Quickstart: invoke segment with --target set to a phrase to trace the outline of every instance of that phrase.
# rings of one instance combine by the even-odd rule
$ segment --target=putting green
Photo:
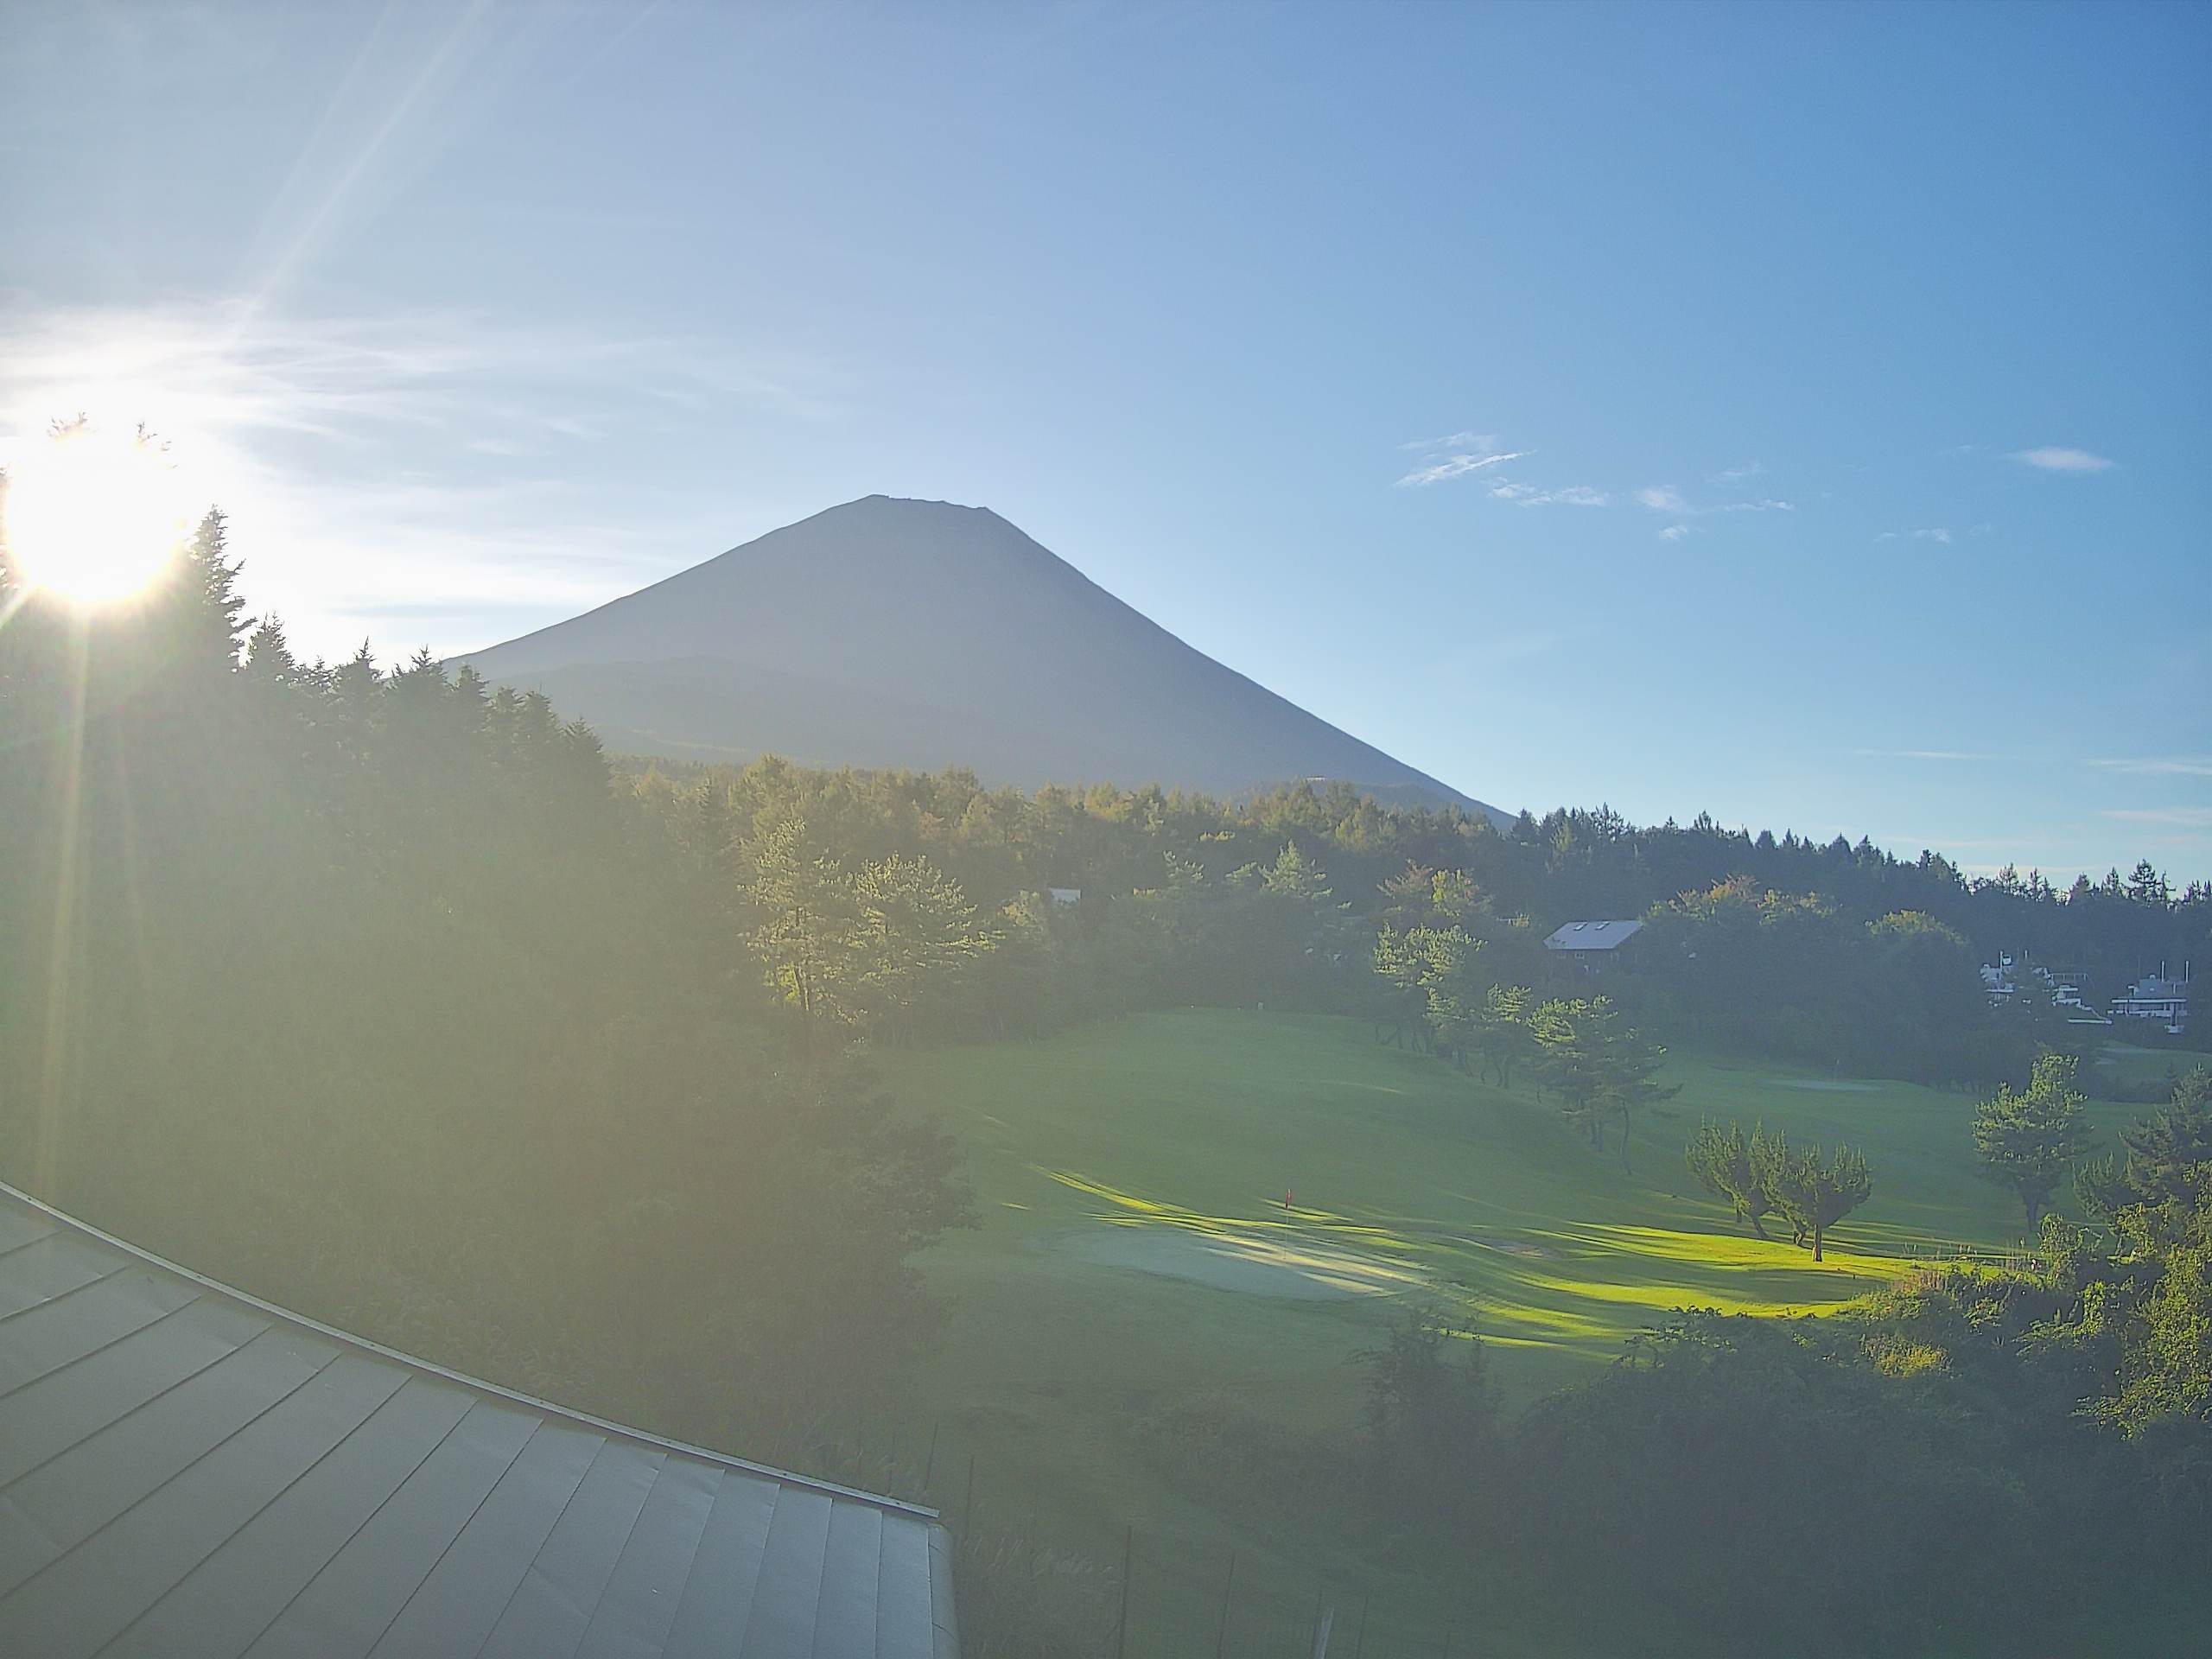
[[[1107,1224],[1058,1235],[1052,1247],[1087,1263],[1166,1276],[1231,1293],[1302,1300],[1389,1294],[1420,1282],[1418,1272],[1322,1244],[1228,1231],[1198,1231],[1173,1226]]]

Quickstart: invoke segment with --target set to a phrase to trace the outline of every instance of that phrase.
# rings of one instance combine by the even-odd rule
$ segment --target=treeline
[[[1642,1028],[1730,1051],[1762,1052],[1850,1072],[1979,1085],[2024,1077],[2036,1052],[2082,1040],[2046,998],[2026,994],[1993,1009],[1979,966],[2026,936],[2058,941],[2111,973],[2205,947],[2212,902],[2200,884],[2176,897],[2154,871],[2060,899],[2043,886],[1965,880],[1938,857],[1905,864],[1874,850],[1727,835],[1707,823],[1639,831],[1607,812],[1557,815],[1503,830],[1455,809],[1385,808],[1344,786],[1300,785],[1236,804],[1161,789],[987,790],[969,773],[811,772],[770,758],[744,767],[677,768],[646,762],[628,781],[686,867],[701,906],[726,906],[771,836],[797,823],[808,854],[849,871],[895,859],[920,862],[974,913],[972,960],[885,1029],[913,1039],[1020,1035],[1140,1008],[1198,1003],[1276,1006],[1367,1015],[1401,1041],[1410,1033],[1457,1056],[1478,1049],[1494,1072],[1529,1046],[1526,1020],[1547,1001],[1570,994],[1541,942],[1560,922],[1604,916],[1643,918],[1648,926],[1607,963],[1606,995]],[[1802,892],[1764,886],[1758,869],[1836,886]]]
[[[1048,887],[1096,888],[1110,894],[1160,887],[1169,854],[1208,880],[1274,860],[1287,843],[1328,874],[1337,898],[1367,913],[1382,886],[1409,868],[1462,873],[1499,918],[1527,918],[1544,932],[1561,920],[1642,917],[1684,896],[1733,885],[1755,902],[1769,893],[1806,898],[1849,925],[1905,913],[1928,918],[1963,938],[1976,964],[2014,952],[2084,973],[2094,995],[2106,998],[2161,963],[2201,958],[2212,935],[2212,881],[2176,883],[2144,860],[2131,873],[2056,887],[2036,873],[1969,876],[1934,852],[1903,860],[1871,844],[1725,830],[1708,817],[1640,829],[1606,807],[1523,816],[1507,829],[1458,808],[1385,807],[1347,785],[1296,782],[1235,802],[1162,787],[987,788],[970,772],[810,772],[772,759],[741,768],[639,760],[642,783],[664,810],[691,815],[709,842],[798,807],[839,855],[925,854],[952,874],[984,912]]]
[[[899,1115],[838,1044],[810,1058],[795,1053],[752,940],[768,923],[731,877],[727,902],[702,907],[657,823],[618,788],[594,736],[536,697],[448,675],[425,656],[387,673],[364,651],[335,665],[297,662],[276,622],[244,623],[219,518],[207,520],[171,579],[141,604],[81,616],[0,585],[0,819],[9,830],[0,897],[0,1175],[197,1268],[408,1349],[692,1440],[798,1458],[807,1436],[870,1408],[933,1323],[910,1256],[967,1214],[948,1139]],[[897,999],[923,970],[876,951],[867,995]]]
[[[1582,1637],[1600,1651],[1798,1652],[2179,1652],[2199,1634],[2207,1597],[2200,1565],[2212,1537],[2212,1071],[2186,1077],[2165,1108],[2123,1134],[2124,1153],[2083,1173],[2087,1225],[2047,1217],[2031,1271],[1923,1268],[1839,1314],[1787,1320],[1682,1311],[1631,1342],[1621,1361],[1594,1381],[1546,1396],[1516,1418],[1500,1411],[1470,1315],[1414,1317],[1370,1354],[1365,1489],[1413,1549],[1500,1604],[1585,1610]]]

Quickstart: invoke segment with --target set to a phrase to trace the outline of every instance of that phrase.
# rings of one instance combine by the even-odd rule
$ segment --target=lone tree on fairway
[[[1499,1087],[1510,1089],[1513,1066],[1530,1052],[1533,1046],[1528,1021],[1530,1001],[1529,988],[1515,985],[1492,985],[1486,993],[1481,1007],[1473,1018],[1471,1044],[1481,1057],[1485,1075],[1494,1076]]]
[[[1554,999],[1541,1005],[1528,1017],[1527,1027],[1540,1079],[1557,1092],[1568,1122],[1587,1134],[1595,1150],[1604,1151],[1605,1123],[1615,1119],[1620,1123],[1622,1166],[1628,1168],[1628,1146],[1634,1112],[1678,1095],[1681,1086],[1657,1084],[1654,1077],[1667,1052],[1638,1031],[1623,1025],[1619,1009],[1605,996],[1591,999]]]
[[[2047,1052],[2035,1061],[2028,1088],[2016,1092],[2009,1084],[2000,1084],[1995,1096],[1977,1104],[1972,1132],[1985,1179],[2017,1194],[2023,1202],[2028,1230],[2035,1230],[2059,1179],[2086,1148],[2088,1133],[2082,1116],[2085,1096],[2073,1086],[2076,1063],[2071,1057]]]
[[[1841,1146],[1825,1161],[1817,1144],[1793,1153],[1784,1137],[1777,1139],[1776,1154],[1767,1160],[1766,1189],[1776,1207],[1791,1221],[1801,1243],[1809,1238],[1815,1262],[1823,1261],[1826,1230],[1866,1202],[1871,1195],[1871,1178],[1863,1152]]]
[[[1605,1118],[1599,1103],[1607,1079],[1602,1057],[1609,1028],[1617,1016],[1609,1001],[1604,999],[1553,999],[1539,1006],[1529,1016],[1529,1027],[1535,1048],[1535,1065],[1541,1082],[1558,1095],[1561,1110],[1570,1125],[1588,1136],[1595,1150],[1603,1151]]]
[[[1732,1120],[1725,1128],[1707,1119],[1686,1149],[1686,1160],[1692,1174],[1708,1192],[1730,1203],[1738,1219],[1746,1223],[1762,1241],[1769,1238],[1761,1220],[1777,1207],[1761,1178],[1762,1150],[1767,1144],[1762,1125],[1756,1124],[1748,1141],[1738,1123]]]
[[[1619,1121],[1621,1160],[1624,1172],[1630,1170],[1629,1150],[1633,1114],[1675,1097],[1682,1091],[1681,1084],[1662,1085],[1656,1081],[1656,1073],[1666,1057],[1666,1049],[1638,1030],[1607,1024],[1601,1056],[1602,1082],[1599,1104]]]

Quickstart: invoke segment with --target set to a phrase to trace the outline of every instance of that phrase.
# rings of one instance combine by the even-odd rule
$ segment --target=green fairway
[[[934,1495],[959,1520],[972,1453],[979,1508],[1113,1560],[1127,1523],[1141,1540],[1132,1653],[1186,1648],[1214,1614],[1226,1552],[1237,1548],[1254,1630],[1229,1650],[1291,1649],[1319,1586],[1389,1597],[1406,1651],[1432,1651],[1453,1619],[1502,1627],[1433,1590],[1395,1585],[1305,1503],[1255,1520],[1249,1490],[1267,1488],[1266,1468],[1238,1471],[1242,1505],[1224,1501],[1218,1473],[1159,1456],[1153,1426],[1192,1410],[1263,1446],[1268,1427],[1346,1436],[1357,1432],[1361,1378],[1355,1359],[1403,1297],[1474,1306],[1516,1403],[1613,1358],[1624,1338],[1683,1304],[1764,1313],[1821,1311],[1859,1295],[1895,1272],[1908,1241],[2004,1246],[2021,1235],[2018,1202],[1974,1177],[1968,1096],[1907,1085],[1827,1077],[1765,1063],[1676,1058],[1668,1071],[1683,1094],[1638,1127],[1627,1173],[1615,1149],[1595,1154],[1526,1084],[1507,1092],[1477,1084],[1433,1058],[1379,1045],[1354,1020],[1225,1012],[1154,1014],[1040,1041],[886,1056],[887,1077],[903,1099],[938,1112],[964,1145],[982,1224],[929,1252],[923,1264],[950,1317],[916,1409],[943,1437]],[[1752,1239],[1686,1176],[1681,1148],[1703,1115],[1764,1120],[1798,1138],[1863,1145],[1875,1175],[1873,1199],[1832,1235],[1825,1264],[1787,1243]],[[2100,1137],[2140,1109],[2099,1105],[2091,1109]],[[1392,1652],[1381,1611],[1370,1653]]]
[[[2101,1085],[2163,1083],[2169,1076],[2177,1077],[2200,1065],[2212,1065],[2212,1054],[2166,1046],[2151,1046],[2128,1041],[2123,1034],[2104,1044],[2082,1068],[2083,1086],[2092,1096],[2100,1093]]]

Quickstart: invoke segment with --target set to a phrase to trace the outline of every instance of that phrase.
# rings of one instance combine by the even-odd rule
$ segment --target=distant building
[[[1071,887],[1049,887],[1046,892],[1052,905],[1066,907],[1075,907],[1078,906],[1081,899],[1081,889]]]
[[[1589,977],[1611,968],[1619,958],[1620,948],[1645,927],[1643,921],[1632,919],[1591,919],[1565,923],[1543,942],[1554,963],[1573,967]]]
[[[2145,976],[2113,1001],[2110,1011],[2114,1020],[2136,1019],[2158,1021],[2170,1034],[2180,1034],[2187,1022],[2190,984],[2188,966],[2184,964],[2183,974],[2178,980],[2158,975]]]
[[[1980,969],[1980,978],[1993,1006],[2001,1006],[2010,1002],[2018,993],[2018,985],[2014,970],[2014,960],[2010,955],[2000,955],[1996,963],[1982,964]]]
[[[2082,992],[2082,976],[2078,969],[2065,968],[2053,969],[2006,954],[1980,968],[1980,979],[1993,1007],[2008,1006],[2024,990],[2038,987],[2052,1006],[2062,1011],[2068,1023],[2078,1025],[2110,1025],[2111,1020],[2085,1002]]]

